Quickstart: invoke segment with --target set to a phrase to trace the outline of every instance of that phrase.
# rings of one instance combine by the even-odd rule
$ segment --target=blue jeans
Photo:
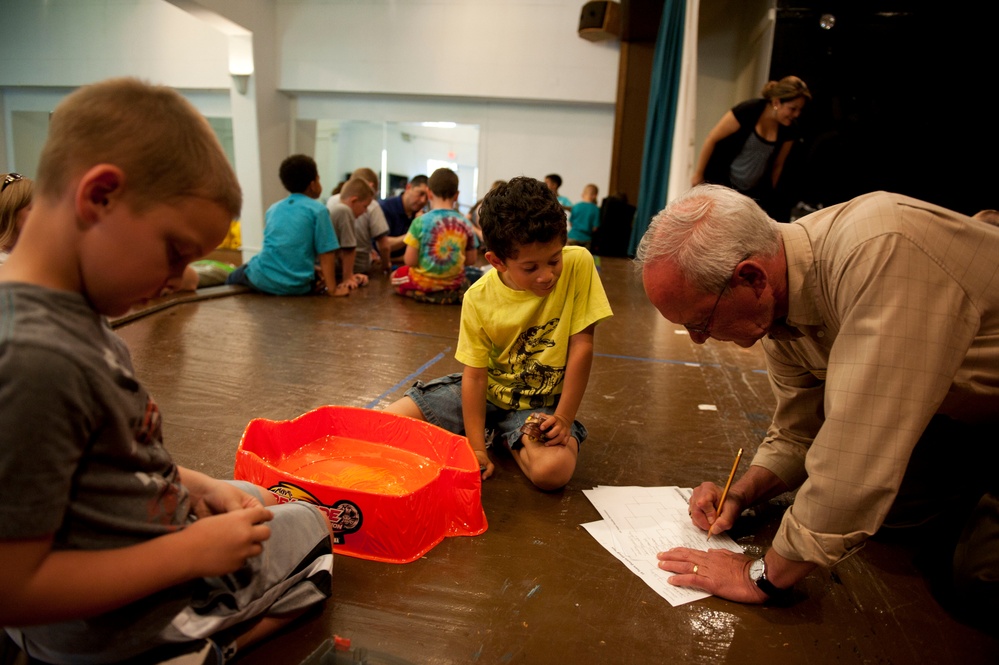
[[[425,383],[419,381],[404,394],[409,397],[417,404],[427,422],[454,433],[465,435],[462,407],[461,392],[462,373],[454,373]],[[547,414],[554,414],[560,396],[556,396],[555,403],[552,407],[543,407],[536,410],[510,410],[502,409],[486,401],[486,428],[495,430],[496,434],[510,450],[516,450],[522,447],[521,436],[521,428],[532,413],[539,412]],[[586,429],[578,420],[573,422],[571,434],[580,446],[588,434]]]

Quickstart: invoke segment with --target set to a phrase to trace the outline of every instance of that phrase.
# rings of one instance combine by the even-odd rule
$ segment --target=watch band
[[[785,602],[791,598],[793,593],[793,588],[782,589],[777,587],[767,580],[765,574],[755,581],[758,588],[765,593],[770,601],[779,602]]]
[[[767,572],[765,559],[761,557],[759,561],[762,565],[760,574],[754,581],[758,588],[765,593],[769,601],[777,603],[783,603],[788,601],[792,598],[793,588],[779,588],[767,579]]]

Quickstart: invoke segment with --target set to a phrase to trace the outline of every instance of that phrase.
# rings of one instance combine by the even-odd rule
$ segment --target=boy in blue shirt
[[[503,441],[526,476],[541,490],[555,490],[566,485],[574,473],[579,447],[587,431],[575,418],[587,384],[592,361],[594,328],[598,322],[610,317],[612,312],[590,254],[582,247],[566,247],[566,222],[563,208],[544,182],[520,176],[490,191],[483,200],[480,217],[487,250],[485,257],[493,268],[469,288],[463,301],[456,359],[466,366],[463,372],[416,385],[386,410],[427,421],[467,437],[487,479],[495,470],[486,450],[485,428],[495,429],[497,439]],[[538,437],[521,432],[530,416],[541,419]]]
[[[310,156],[298,154],[285,159],[278,170],[281,181],[290,196],[272,205],[266,212],[262,251],[231,273],[225,283],[246,285],[256,290],[275,295],[299,295],[318,292],[333,296],[345,296],[358,285],[353,281],[338,283],[335,276],[336,252],[340,247],[327,207],[316,200],[323,191],[315,161]],[[317,280],[315,267],[317,259],[322,280]]]
[[[545,183],[549,189],[553,192],[562,208],[568,213],[571,211],[572,203],[569,198],[559,193],[559,190],[563,183],[561,176],[555,173],[552,173],[545,176]]]
[[[232,168],[206,120],[175,91],[128,78],[81,87],[60,103],[51,116],[48,139],[40,157],[32,210],[10,258],[0,269],[0,626],[29,657],[49,663],[159,662],[189,650],[217,660],[277,630],[329,594],[333,556],[328,519],[319,511],[301,502],[278,505],[271,494],[250,484],[219,480],[175,464],[163,443],[160,413],[154,400],[136,379],[126,345],[109,327],[106,317],[123,314],[136,304],[155,297],[193,261],[219,245],[241,206],[241,192]]]
[[[600,210],[596,203],[598,192],[597,186],[593,184],[587,184],[582,193],[582,200],[573,206],[571,212],[571,223],[568,234],[568,244],[582,246],[590,251],[594,231],[599,227]]]

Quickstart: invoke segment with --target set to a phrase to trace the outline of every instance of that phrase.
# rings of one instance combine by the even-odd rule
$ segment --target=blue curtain
[[[666,0],[657,39],[650,88],[639,194],[629,247],[629,255],[634,256],[637,247],[651,220],[666,204],[676,108],[681,75],[686,0]]]

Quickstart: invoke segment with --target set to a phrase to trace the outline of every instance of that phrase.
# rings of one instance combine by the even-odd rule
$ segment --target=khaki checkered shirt
[[[778,326],[764,342],[771,383],[778,402],[772,425],[753,462],[774,472],[791,487],[801,487],[777,534],[772,547],[783,557],[831,566],[854,552],[880,527],[897,493],[912,450],[932,416],[938,412],[966,422],[999,422],[999,228],[912,198],[877,191],[815,213],[793,224],[781,226],[788,265],[789,311],[785,326]]]

